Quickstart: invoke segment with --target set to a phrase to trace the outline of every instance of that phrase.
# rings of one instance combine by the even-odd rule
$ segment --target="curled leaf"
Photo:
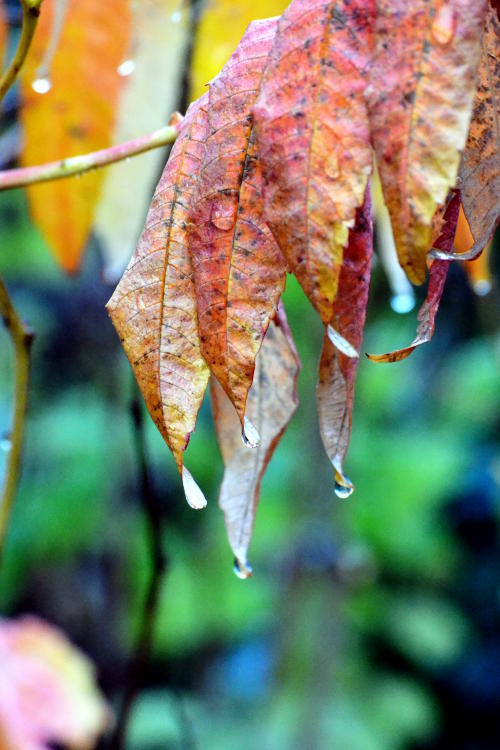
[[[240,424],[230,401],[217,381],[211,380],[211,393],[215,425],[225,467],[224,476],[219,498],[219,504],[224,513],[229,541],[235,556],[235,570],[240,577],[247,577],[252,574],[247,558],[248,548],[251,538],[259,496],[262,477],[278,443],[298,405],[296,389],[300,363],[286,320],[284,312],[280,306],[276,317],[269,327],[257,358],[253,383],[248,396],[247,413],[261,435],[260,445],[252,451],[243,446],[240,435]]]
[[[320,430],[323,444],[335,470],[335,491],[341,497],[348,497],[353,489],[352,482],[344,475],[343,464],[349,446],[355,381],[358,359],[332,338],[327,329],[325,333],[319,369],[317,396]],[[344,259],[339,280],[339,288],[332,318],[332,325],[349,344],[356,354],[360,351],[368,297],[373,241],[373,226],[371,196],[368,188],[364,205],[357,213],[355,226],[350,232],[349,244],[344,253]]]
[[[182,124],[168,162],[155,192],[144,230],[134,255],[106,308],[121,339],[151,415],[173,454],[182,476],[183,472],[183,454],[193,430],[207,384],[209,372],[201,353],[196,312],[196,301],[192,267],[186,239],[186,225],[197,172],[203,153],[207,127],[207,94],[190,107]],[[183,478],[188,502],[194,507],[203,507],[201,493],[188,473]]]
[[[432,260],[430,268],[428,286],[426,299],[419,311],[418,316],[419,323],[416,336],[412,343],[407,347],[380,355],[367,354],[368,358],[375,362],[395,362],[406,358],[419,346],[430,341],[434,333],[436,316],[439,308],[449,266],[449,261],[439,260]],[[441,233],[434,246],[448,253],[453,246],[460,208],[460,195],[457,191],[452,197],[443,216]]]
[[[256,357],[270,320],[274,314],[285,282],[286,268],[282,255],[262,215],[261,175],[250,112],[259,90],[262,74],[276,29],[276,18],[252,23],[228,63],[210,86],[209,101],[209,132],[197,187],[197,196],[191,212],[189,240],[195,274],[199,326],[202,352],[206,361],[235,406],[243,428],[247,394],[252,382]]]
[[[25,132],[26,144],[23,153],[23,164],[34,165],[105,148],[111,145],[117,102],[124,79],[116,72],[127,51],[131,23],[128,0],[70,0],[60,3],[55,0],[44,0],[37,31],[23,71],[21,117]],[[103,170],[96,170],[83,176],[29,187],[27,191],[32,217],[62,267],[69,272],[76,271],[93,222],[94,212],[105,175]]]
[[[344,248],[348,242],[349,229],[354,225],[356,209],[362,204],[372,163],[368,121],[364,95],[372,46],[372,31],[375,9],[374,0],[344,0],[335,3],[322,0],[294,0],[279,19],[278,30],[254,113],[264,177],[266,218],[289,264],[325,324],[331,320]]]
[[[437,208],[445,202],[449,189],[455,185],[461,152],[466,141],[472,107],[480,49],[481,30],[487,4],[486,0],[457,0],[453,2],[436,0],[381,0],[377,3],[376,50],[371,75],[369,102],[372,136],[385,199],[391,218],[400,262],[412,282],[421,283],[425,280],[427,252],[431,244],[431,224]]]

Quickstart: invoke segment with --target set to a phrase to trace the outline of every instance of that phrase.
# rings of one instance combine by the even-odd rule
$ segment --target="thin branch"
[[[23,14],[23,22],[21,36],[17,48],[9,66],[3,75],[0,81],[0,102],[3,100],[6,94],[16,80],[18,75],[21,70],[30,48],[35,31],[37,26],[40,13],[40,8],[43,0],[20,0]]]
[[[10,298],[4,283],[0,277],[0,312],[13,343],[15,355],[15,388],[13,422],[10,437],[10,449],[7,462],[6,472],[0,507],[0,556],[2,552],[10,516],[19,479],[22,449],[26,415],[31,357],[30,356],[34,333],[20,318]]]
[[[142,613],[142,619],[137,641],[128,671],[123,698],[118,714],[115,729],[109,743],[110,750],[124,750],[128,727],[134,704],[140,690],[145,671],[150,659],[161,588],[167,567],[167,559],[163,551],[162,539],[163,523],[163,514],[159,500],[150,481],[145,449],[142,404],[136,383],[134,382],[134,395],[130,406],[134,430],[135,450],[139,465],[141,502],[147,523],[152,569],[151,576]]]
[[[127,142],[94,152],[67,158],[41,165],[0,171],[0,190],[4,190],[39,183],[61,179],[84,173],[104,166],[118,162],[153,149],[165,146],[174,142],[178,133],[178,125],[169,125],[152,133]],[[179,122],[181,118],[179,114],[176,121]]]

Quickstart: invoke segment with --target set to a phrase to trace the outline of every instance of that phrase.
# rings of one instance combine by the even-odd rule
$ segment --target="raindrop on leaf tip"
[[[261,439],[259,434],[257,430],[250,420],[245,416],[244,419],[244,426],[242,432],[242,441],[246,447],[255,448],[260,444]]]
[[[41,77],[36,79],[32,82],[32,89],[37,93],[42,95],[48,93],[51,88],[51,82],[49,78],[45,77]]]
[[[390,303],[391,307],[393,311],[399,314],[405,314],[411,311],[415,306],[415,298],[414,294],[409,292],[402,293],[396,294],[391,298]]]
[[[203,509],[207,506],[207,502],[205,496],[187,468],[183,466],[182,479],[186,500],[190,507],[197,510]]]
[[[117,69],[118,74],[122,77],[126,77],[131,75],[135,71],[136,65],[135,61],[131,59],[127,59],[120,64]]]
[[[354,486],[346,486],[335,482],[334,492],[338,498],[343,499],[347,499],[353,494],[354,490]]]
[[[253,576],[253,571],[252,566],[248,563],[243,563],[235,557],[233,570],[235,575],[241,580],[245,580]]]

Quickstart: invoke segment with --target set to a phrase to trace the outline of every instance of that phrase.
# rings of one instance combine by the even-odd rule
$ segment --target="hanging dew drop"
[[[10,433],[4,433],[0,438],[0,450],[1,450],[6,453],[10,451],[12,447],[12,442],[11,438]]]
[[[244,419],[244,426],[242,432],[242,440],[245,446],[251,448],[256,448],[260,444],[261,440],[260,436],[257,430],[250,420],[245,416]]]
[[[348,499],[352,494],[354,490],[354,486],[346,486],[342,485],[337,482],[335,482],[334,492],[338,498],[343,499]]]
[[[136,65],[135,61],[131,59],[127,59],[120,64],[117,69],[118,74],[122,77],[126,77],[131,75],[135,71]]]
[[[235,575],[241,580],[245,580],[251,577],[253,573],[252,566],[248,563],[244,564],[235,557],[234,560],[234,565],[233,570]]]
[[[47,77],[41,77],[36,79],[32,83],[32,89],[37,93],[42,95],[48,93],[51,88],[51,80]]]
[[[411,292],[400,293],[396,294],[391,297],[390,303],[391,307],[396,313],[401,314],[405,314],[409,312],[414,308],[415,304],[415,295]]]
[[[204,509],[207,505],[207,501],[201,490],[190,473],[184,465],[182,473],[182,479],[186,500],[190,507],[197,510]]]
[[[172,14],[170,19],[171,23],[175,24],[179,23],[182,19],[182,13],[179,9]]]

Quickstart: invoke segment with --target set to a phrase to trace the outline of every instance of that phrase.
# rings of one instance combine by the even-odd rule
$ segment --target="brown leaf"
[[[281,248],[304,290],[326,324],[330,323],[342,260],[343,249],[348,243],[349,230],[354,224],[356,209],[362,204],[372,163],[367,112],[364,97],[367,80],[367,70],[372,49],[372,31],[375,9],[374,0],[355,0],[336,2],[320,0],[294,0],[280,18],[276,37],[265,74],[262,90],[254,111],[265,184],[265,207],[266,217]]]
[[[373,241],[373,225],[371,197],[369,187],[363,207],[358,209],[355,227],[351,230],[349,243],[344,253],[344,258],[339,280],[338,294],[334,307],[331,325],[349,344],[353,351],[350,356],[334,345],[335,339],[327,329],[325,333],[319,371],[317,395],[320,430],[324,446],[335,470],[335,492],[341,497],[348,497],[354,489],[352,483],[343,473],[343,463],[349,446],[355,380],[368,299]]]
[[[118,96],[124,80],[116,71],[126,54],[130,32],[129,0],[68,0],[66,12],[64,2],[44,0],[38,28],[23,71],[22,82],[23,105],[21,115],[26,138],[23,160],[24,165],[33,165],[97,150],[111,145]],[[76,271],[93,222],[94,211],[105,172],[96,170],[83,176],[32,186],[27,190],[32,218],[63,268],[71,273]]]
[[[183,453],[187,446],[207,384],[209,372],[201,354],[196,313],[196,301],[192,267],[186,239],[186,222],[208,126],[206,95],[190,107],[182,124],[168,162],[155,192],[144,230],[134,254],[107,307],[115,327],[121,339],[151,415],[173,454],[183,479],[187,500],[194,507],[203,507],[206,501],[183,465]]]
[[[412,282],[423,283],[426,273],[426,256],[431,243],[431,223],[437,208],[444,203],[449,190],[455,184],[461,151],[465,145],[475,88],[477,66],[479,61],[481,30],[487,4],[486,0],[457,0],[445,2],[438,0],[379,0],[376,27],[376,51],[372,69],[369,102],[373,142],[386,203],[391,216],[400,262]]]
[[[487,17],[482,42],[482,51],[479,72],[479,82],[474,101],[473,115],[466,146],[462,157],[457,184],[460,189],[463,209],[474,240],[471,248],[464,253],[456,256],[462,260],[475,258],[491,239],[500,218],[500,28],[500,22],[495,11],[490,8]],[[433,253],[433,257],[443,257],[443,253]]]
[[[209,105],[209,130],[204,158],[200,170],[196,200],[193,204],[189,239],[195,274],[201,347],[206,361],[235,406],[243,428],[247,394],[252,382],[255,360],[270,319],[275,312],[285,281],[286,267],[280,251],[262,216],[261,175],[251,121],[251,108],[258,93],[262,74],[276,29],[276,19],[269,19],[251,24],[233,55],[217,78],[210,84]],[[251,428],[248,424],[249,440]]]
[[[262,477],[278,443],[298,405],[296,389],[298,375],[301,364],[288,328],[284,311],[280,305],[276,318],[269,327],[257,358],[253,384],[248,395],[247,412],[260,434],[262,440],[257,448],[251,450],[242,443],[240,424],[231,403],[215,379],[211,380],[211,392],[215,424],[225,467],[225,471],[219,499],[220,506],[224,513],[229,541],[235,556],[235,571],[239,577],[245,578],[251,575],[251,568],[247,559],[247,553],[253,529]]]
[[[426,299],[419,311],[418,316],[419,323],[416,336],[412,343],[407,347],[380,355],[367,354],[368,358],[375,362],[395,362],[406,358],[419,346],[428,342],[432,338],[435,327],[435,320],[439,307],[445,283],[449,265],[449,261],[439,260],[432,260],[430,268],[428,287]],[[451,199],[444,214],[441,234],[435,244],[437,248],[449,253],[453,245],[458,219],[460,207],[460,194],[456,191]]]

